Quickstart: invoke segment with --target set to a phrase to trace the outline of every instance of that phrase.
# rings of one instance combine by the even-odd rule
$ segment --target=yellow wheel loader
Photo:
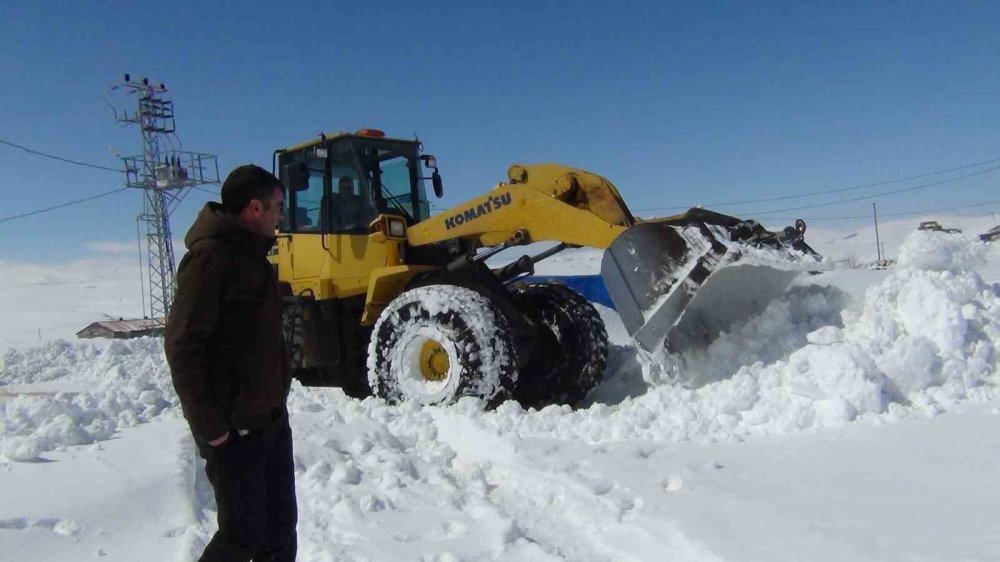
[[[579,402],[601,380],[607,362],[608,338],[600,316],[590,301],[563,285],[526,282],[536,263],[570,247],[605,248],[601,274],[621,319],[638,344],[649,351],[664,346],[673,351],[706,344],[737,321],[762,310],[801,271],[816,269],[820,259],[804,241],[805,223],[771,233],[756,223],[700,209],[664,219],[635,219],[611,181],[586,171],[552,164],[510,166],[507,180],[480,196],[432,216],[424,182],[429,179],[438,198],[444,192],[434,156],[422,154],[420,141],[388,138],[380,130],[326,135],[274,153],[274,165],[284,187],[286,206],[271,257],[285,295],[285,332],[294,374],[305,385],[340,386],[351,396],[375,394],[391,402],[412,400],[427,404],[449,403],[463,396],[479,396],[491,406],[512,397],[526,406]],[[490,268],[486,259],[519,246],[526,252],[504,267]],[[552,248],[529,256],[528,243],[555,242]]]

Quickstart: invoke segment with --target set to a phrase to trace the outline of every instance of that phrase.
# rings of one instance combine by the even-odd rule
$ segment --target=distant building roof
[[[123,339],[161,335],[165,328],[164,318],[145,318],[143,319],[123,319],[94,322],[76,334],[77,338],[108,338]]]

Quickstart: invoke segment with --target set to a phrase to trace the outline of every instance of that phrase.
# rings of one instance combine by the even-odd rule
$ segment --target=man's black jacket
[[[195,438],[204,443],[222,436],[231,429],[253,429],[270,425],[283,413],[290,383],[281,332],[280,300],[275,272],[265,257],[275,240],[249,231],[223,212],[218,204],[207,203],[184,239],[188,250],[178,269],[176,292],[166,327],[165,349],[175,388]]]

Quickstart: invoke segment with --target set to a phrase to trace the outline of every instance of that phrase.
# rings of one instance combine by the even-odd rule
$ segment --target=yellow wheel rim
[[[422,377],[428,381],[444,381],[450,368],[450,363],[447,353],[437,341],[432,340],[428,340],[422,345],[420,356],[420,369]]]

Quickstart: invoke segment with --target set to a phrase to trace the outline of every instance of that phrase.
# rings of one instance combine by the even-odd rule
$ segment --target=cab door
[[[323,234],[325,230],[325,214],[323,208],[329,192],[327,178],[327,158],[322,158],[312,153],[306,159],[309,172],[308,184],[305,189],[292,192],[289,204],[289,216],[292,235],[288,242],[291,258],[292,279],[297,281],[320,277],[326,254],[323,250]]]

